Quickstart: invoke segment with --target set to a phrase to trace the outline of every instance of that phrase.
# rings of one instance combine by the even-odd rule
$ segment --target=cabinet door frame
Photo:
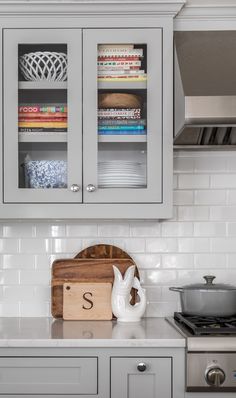
[[[135,380],[139,379],[143,381],[145,377],[149,379],[148,381],[152,380],[152,385],[150,384],[149,390],[146,389],[141,392],[143,383],[139,383],[139,387],[138,392],[140,393],[139,397],[147,396],[149,398],[172,398],[172,357],[111,357],[110,361],[111,365],[111,398],[136,398],[137,390]],[[147,367],[145,371],[141,372],[136,368],[139,363],[145,363]]]
[[[67,202],[82,203],[82,30],[78,28],[74,29],[55,28],[49,29],[8,28],[3,30],[3,51],[4,55],[3,72],[4,113],[3,126],[4,144],[3,148],[4,154],[4,160],[3,164],[4,170],[4,192],[3,197],[4,203],[65,203]],[[63,189],[41,189],[19,188],[18,155],[18,55],[18,44],[39,44],[42,43],[48,44],[67,43],[68,67],[67,94],[68,114],[67,147],[67,188]],[[72,184],[76,184],[80,186],[80,190],[74,193],[70,188]]]
[[[83,91],[84,95],[83,100],[84,115],[83,144],[86,155],[84,158],[84,203],[163,203],[163,106],[162,102],[163,98],[163,60],[162,27],[154,28],[102,29],[85,29],[83,33]],[[106,43],[112,44],[117,43],[122,43],[147,44],[147,188],[108,188],[104,189],[98,188],[98,174],[97,170],[98,158],[97,115],[97,92],[98,88],[97,77],[97,45]],[[97,189],[93,192],[87,192],[86,188],[88,184],[93,184]]]

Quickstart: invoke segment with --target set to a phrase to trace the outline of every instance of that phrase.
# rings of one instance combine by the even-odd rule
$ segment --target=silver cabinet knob
[[[70,189],[71,189],[72,192],[77,192],[81,189],[80,188],[77,184],[72,184]]]
[[[141,372],[144,372],[145,371],[147,367],[145,363],[144,362],[140,362],[137,366],[137,370]]]
[[[215,368],[211,368],[206,374],[205,377],[207,384],[215,387],[218,387],[224,383],[225,379],[225,374],[223,370],[217,367],[213,367]]]
[[[87,191],[89,192],[93,192],[97,189],[96,188],[93,184],[89,184],[86,188]]]

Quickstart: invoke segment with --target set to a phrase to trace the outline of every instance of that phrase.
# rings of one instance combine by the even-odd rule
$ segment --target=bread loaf
[[[129,108],[140,108],[141,106],[141,97],[137,95],[133,94],[121,93],[106,93],[102,94],[99,94],[98,101],[98,107],[101,108],[122,108],[120,109]]]

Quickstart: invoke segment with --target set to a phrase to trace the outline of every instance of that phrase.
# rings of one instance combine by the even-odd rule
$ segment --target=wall
[[[1,222],[0,230],[0,316],[50,316],[50,265],[54,259],[73,256],[83,248],[92,244],[104,242],[114,244],[128,251],[136,261],[141,272],[142,282],[147,289],[148,301],[146,316],[166,316],[179,309],[178,294],[168,290],[168,286],[186,284],[201,281],[202,276],[209,273],[216,275],[218,282],[227,282],[236,284],[236,152],[176,152],[174,160],[174,218],[161,222],[154,221],[86,222]]]

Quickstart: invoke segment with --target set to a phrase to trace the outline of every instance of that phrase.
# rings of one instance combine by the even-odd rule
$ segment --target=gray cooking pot
[[[214,284],[213,281],[215,278],[215,276],[207,275],[203,277],[207,283],[202,283],[183,286],[184,287],[170,287],[169,290],[180,292],[182,312],[187,315],[208,316],[220,316],[224,317],[231,316],[236,314],[236,286],[229,285],[225,284]]]

